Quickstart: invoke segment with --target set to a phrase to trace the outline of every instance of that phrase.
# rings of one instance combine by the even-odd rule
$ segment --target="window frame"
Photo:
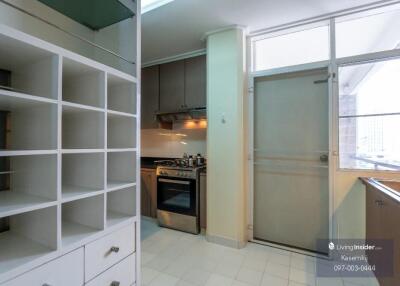
[[[256,71],[255,68],[256,55],[255,50],[255,42],[263,39],[275,37],[310,29],[320,26],[328,25],[330,33],[329,37],[330,59],[328,59],[330,75],[332,78],[330,89],[331,102],[332,104],[329,117],[331,124],[330,137],[330,156],[333,160],[332,165],[333,170],[344,172],[361,173],[374,175],[385,174],[399,174],[400,170],[382,170],[354,168],[346,168],[340,166],[339,134],[339,83],[338,76],[339,68],[346,66],[350,66],[360,64],[372,63],[395,59],[400,59],[400,45],[395,49],[356,55],[338,58],[336,56],[336,25],[341,18],[346,17],[350,17],[357,19],[357,15],[373,14],[375,10],[386,8],[390,9],[393,6],[398,6],[398,2],[381,5],[375,5],[359,10],[348,11],[345,13],[338,13],[325,18],[304,21],[270,29],[248,35],[249,63],[248,62],[249,76],[251,78],[260,74],[273,73],[292,69],[298,67],[310,65],[314,63],[308,63],[296,66],[287,66],[266,70]]]

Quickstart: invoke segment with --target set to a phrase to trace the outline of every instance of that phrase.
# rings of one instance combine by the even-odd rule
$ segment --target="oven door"
[[[177,178],[163,177],[158,177],[157,182],[157,208],[160,210],[172,212],[186,215],[195,216],[197,215],[197,207],[196,181],[194,180]]]

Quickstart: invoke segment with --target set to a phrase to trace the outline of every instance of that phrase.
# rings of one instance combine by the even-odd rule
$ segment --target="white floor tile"
[[[269,257],[269,262],[272,262],[276,264],[282,264],[280,265],[290,266],[290,259],[291,259],[289,255],[285,255],[274,253],[272,253]]]
[[[343,286],[343,280],[340,278],[321,278],[317,277],[316,280],[316,286]]]
[[[263,272],[254,270],[249,268],[242,267],[239,271],[236,280],[247,283],[253,285],[260,285],[262,278]]]
[[[147,267],[158,271],[162,271],[166,269],[172,262],[172,261],[168,259],[155,256],[154,258],[144,265]]]
[[[196,285],[201,286],[205,285],[211,275],[211,273],[202,269],[197,269],[193,268],[189,270],[182,276],[182,280]]]
[[[179,280],[177,284],[175,285],[178,286],[196,286],[196,285],[183,280]]]
[[[158,276],[148,285],[151,286],[175,286],[179,280],[175,277],[166,274],[162,274]]]
[[[233,282],[233,279],[217,274],[211,274],[211,275],[205,285],[206,286],[231,286]]]
[[[314,274],[311,274],[304,271],[293,268],[290,269],[289,280],[291,281],[299,283],[310,286],[315,286],[316,281],[315,283],[316,278]]]
[[[268,262],[265,271],[266,273],[271,275],[279,277],[284,279],[288,279],[289,277],[289,267],[284,265]]]
[[[289,279],[278,278],[280,277],[270,275],[270,274],[265,273],[262,280],[261,285],[262,286],[287,286],[289,281],[287,280]]]
[[[142,267],[142,283],[146,285],[150,284],[154,279],[162,273],[153,269],[145,267]]]
[[[251,284],[245,283],[240,281],[234,280],[232,286],[252,286]]]
[[[219,274],[225,276],[229,278],[236,278],[237,275],[241,267],[241,265],[236,263],[220,262],[214,271],[214,273]]]

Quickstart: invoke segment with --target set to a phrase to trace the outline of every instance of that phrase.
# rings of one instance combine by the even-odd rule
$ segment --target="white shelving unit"
[[[7,146],[0,151],[0,157],[8,162],[0,171],[0,176],[7,176],[9,188],[0,191],[0,218],[8,218],[9,230],[0,233],[0,286],[5,282],[73,250],[130,224],[137,226],[139,219],[140,194],[135,190],[138,179],[139,149],[138,120],[140,115],[138,111],[137,82],[136,78],[13,29],[0,25],[0,69],[11,71],[11,90],[0,89],[0,110],[7,112]],[[136,226],[135,246],[140,250],[140,234]]]

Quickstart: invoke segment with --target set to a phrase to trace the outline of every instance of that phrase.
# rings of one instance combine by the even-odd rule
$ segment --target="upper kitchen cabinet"
[[[159,101],[159,97],[160,93],[159,86],[159,66],[150,66],[152,67],[142,68],[142,87],[141,110],[141,129],[150,129],[157,128],[158,125],[155,114],[160,110]]]
[[[160,111],[165,113],[170,112],[175,112],[181,109],[185,109],[185,102],[184,98],[185,94],[185,61],[183,60],[173,62],[160,65]]]
[[[206,56],[199,56],[191,58],[185,60],[185,108],[202,108],[206,107]]]

